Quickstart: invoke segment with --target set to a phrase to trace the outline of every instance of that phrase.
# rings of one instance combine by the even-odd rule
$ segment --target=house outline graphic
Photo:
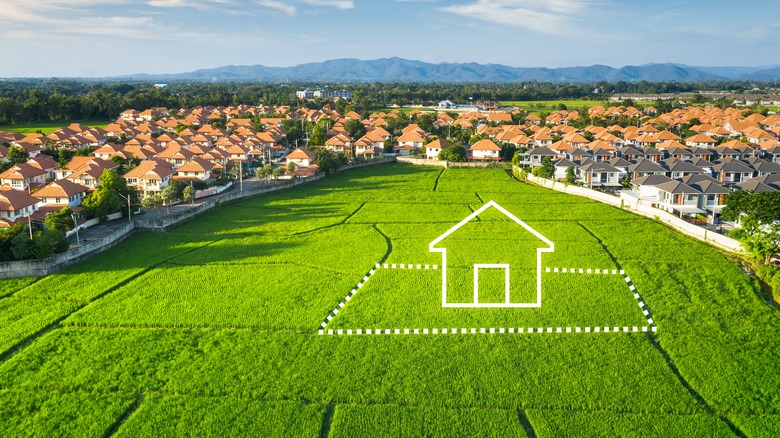
[[[541,307],[542,295],[542,253],[554,251],[554,244],[548,239],[498,204],[491,200],[431,242],[428,251],[441,253],[442,257],[442,307],[477,308],[536,308]],[[505,263],[499,264],[490,264],[474,263],[474,302],[454,303],[447,302],[447,249],[435,246],[463,226],[491,207],[496,209],[549,246],[537,248],[536,273],[536,301],[531,303],[510,303],[510,286],[509,281],[510,265]],[[479,269],[483,268],[492,269],[505,269],[505,303],[480,303],[478,297]]]

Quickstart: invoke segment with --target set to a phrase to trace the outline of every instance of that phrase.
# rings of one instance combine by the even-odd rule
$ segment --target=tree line
[[[299,102],[294,91],[306,88],[346,88],[352,91],[354,108],[366,110],[394,105],[422,104],[448,99],[457,102],[488,100],[493,101],[525,101],[567,99],[605,99],[614,93],[631,93],[650,94],[704,91],[731,91],[736,93],[752,89],[756,84],[736,81],[728,82],[696,83],[600,82],[587,84],[530,82],[508,83],[375,83],[329,84],[298,83],[292,84],[235,82],[174,82],[163,88],[157,88],[149,82],[84,81],[59,79],[0,80],[0,124],[14,124],[96,119],[111,120],[117,117],[122,110],[130,108],[141,110],[152,107],[183,108],[212,105],[219,106],[240,105],[281,105],[321,107],[326,101]]]

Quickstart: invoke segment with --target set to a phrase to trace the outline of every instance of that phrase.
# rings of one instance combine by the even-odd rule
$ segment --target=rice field
[[[30,134],[39,132],[45,135],[50,134],[60,128],[65,127],[72,123],[78,123],[93,129],[95,127],[104,128],[111,122],[103,120],[82,120],[82,121],[31,123],[11,125],[0,125],[0,131],[12,131],[24,134]]]
[[[780,361],[779,313],[764,300],[755,281],[720,252],[653,222],[618,209],[518,182],[501,169],[441,169],[396,164],[346,171],[319,182],[225,206],[162,234],[138,234],[103,254],[43,279],[0,280],[0,427],[7,435],[156,436],[513,436],[776,436],[780,423],[780,378],[774,370]],[[503,269],[479,271],[479,302],[502,303],[509,283],[512,303],[534,301],[537,274],[542,277],[541,308],[443,308],[442,279],[447,278],[452,302],[473,301],[473,264],[510,264],[508,284]],[[428,245],[492,199],[554,244],[554,252],[541,254],[542,272],[536,272],[538,240],[499,212],[487,209],[447,238],[447,262]]]

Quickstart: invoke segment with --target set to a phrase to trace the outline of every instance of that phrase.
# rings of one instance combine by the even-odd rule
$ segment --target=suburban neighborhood
[[[520,109],[477,111],[474,106],[460,112],[421,109],[362,112],[351,110],[341,113],[329,104],[320,109],[262,106],[200,107],[176,110],[161,107],[123,110],[117,119],[103,128],[90,128],[74,122],[47,135],[0,132],[0,158],[8,168],[0,174],[0,228],[19,223],[42,225],[47,215],[69,207],[77,223],[88,218],[81,202],[97,189],[103,172],[116,172],[137,195],[136,203],[159,198],[172,182],[197,188],[195,197],[208,196],[208,187],[242,177],[306,178],[321,172],[319,158],[340,155],[345,162],[393,156],[440,161],[483,163],[509,162],[536,175],[611,193],[627,200],[639,201],[688,219],[718,224],[726,195],[735,189],[755,192],[780,191],[780,115],[744,114],[741,109],[691,106],[658,115],[653,105],[640,109],[630,106],[590,107],[584,115],[577,111],[557,110],[543,118]],[[305,137],[289,143],[284,127],[299,124],[311,127]],[[445,100],[438,107],[451,110],[452,105]],[[584,124],[582,118],[599,123]]]

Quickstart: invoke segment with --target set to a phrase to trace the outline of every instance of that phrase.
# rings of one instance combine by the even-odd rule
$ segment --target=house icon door
[[[511,304],[510,295],[510,264],[474,264],[474,304],[478,306],[479,302],[480,287],[479,276],[480,270],[489,270],[504,269],[504,304]],[[487,286],[483,284],[483,291]],[[495,295],[492,292],[491,295]]]

